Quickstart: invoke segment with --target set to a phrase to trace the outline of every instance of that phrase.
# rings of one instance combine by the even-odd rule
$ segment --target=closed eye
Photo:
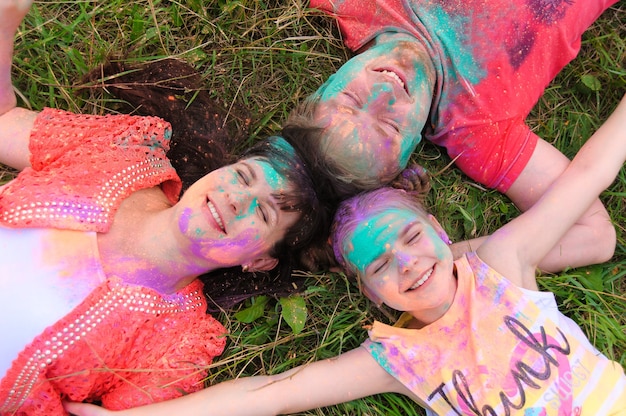
[[[356,95],[349,91],[344,91],[340,94],[348,98],[349,104],[351,104],[357,107],[357,108],[361,108],[362,104],[359,99]]]
[[[384,257],[376,260],[366,269],[366,275],[376,275],[384,271],[387,267],[389,263],[389,262],[388,258]]]
[[[421,234],[422,233],[418,231],[413,233],[408,234],[407,241],[406,239],[406,244],[409,245],[417,242],[418,241]]]
[[[419,241],[421,235],[423,230],[423,225],[419,221],[415,220],[407,224],[401,231],[399,235],[399,238],[404,244],[409,245],[414,244]]]
[[[385,118],[381,118],[380,121],[389,128],[393,130],[396,133],[400,133],[400,130],[398,124],[393,121],[389,119]]]
[[[375,275],[376,274],[384,270],[386,267],[388,263],[388,260],[386,260],[379,265],[379,267],[378,265],[374,271]]]
[[[244,185],[247,186],[251,185],[250,184],[250,179],[247,173],[242,169],[236,169],[236,173],[238,181]]]
[[[269,215],[265,206],[260,204],[257,207],[257,211],[259,216],[260,216],[264,223],[268,224],[269,222]]]

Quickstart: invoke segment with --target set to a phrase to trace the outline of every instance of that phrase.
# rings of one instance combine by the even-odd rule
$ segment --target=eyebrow
[[[256,172],[252,166],[248,163],[245,161],[241,161],[241,163],[248,171],[253,182],[254,181],[258,178],[257,177]]]
[[[399,240],[407,236],[412,228],[416,225],[417,221],[415,220],[413,220],[403,227],[401,231],[399,232],[398,237]]]
[[[273,195],[271,193],[267,201],[267,205],[271,212],[269,212],[268,225],[276,226],[279,221],[280,209],[278,209],[278,205]],[[242,165],[249,171],[252,181],[250,182],[252,183],[256,182],[258,178],[256,170],[250,164],[245,161],[241,161]]]

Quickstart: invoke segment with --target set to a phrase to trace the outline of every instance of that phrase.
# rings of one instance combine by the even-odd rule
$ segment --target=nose
[[[236,215],[241,215],[249,210],[251,205],[256,198],[249,192],[245,191],[232,191],[227,195],[230,207]]]
[[[412,261],[412,256],[402,252],[396,252],[396,256],[398,267],[399,272],[402,274],[408,273],[411,269]]]
[[[367,106],[372,107],[371,110],[380,109],[388,107],[394,104],[396,100],[392,85],[386,81],[381,83],[376,83],[373,85],[368,98]]]

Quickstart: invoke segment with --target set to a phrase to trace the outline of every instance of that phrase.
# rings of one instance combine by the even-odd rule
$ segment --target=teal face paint
[[[397,175],[408,163],[413,152],[421,140],[421,133],[430,112],[435,76],[431,60],[409,35],[398,34],[389,36],[366,51],[352,58],[317,91],[320,103],[320,116],[326,125],[326,150],[330,156],[352,174],[361,177],[374,177],[387,181]]]
[[[258,163],[263,173],[264,178],[259,178],[259,180],[265,180],[271,188],[273,192],[278,192],[284,189],[287,181],[283,176],[274,169],[271,164],[262,160],[257,160]]]
[[[258,199],[256,198],[252,198],[250,204],[245,212],[242,212],[234,217],[237,220],[241,220],[249,216],[250,216],[254,215],[255,211],[257,208],[259,204],[258,203]]]
[[[295,151],[291,145],[282,137],[278,136],[272,136],[273,142],[272,140],[272,145],[278,148],[288,155],[293,157],[294,155],[295,157]]]
[[[290,164],[299,159],[296,154],[295,150],[282,136],[272,136],[266,141],[270,143],[268,147],[272,149],[267,156],[253,159],[258,162],[264,162],[270,165],[270,168],[277,171],[269,176],[283,176],[292,171],[293,166]]]
[[[368,266],[393,246],[398,239],[400,231],[404,225],[416,219],[416,214],[407,210],[397,209],[390,209],[378,214],[374,215],[360,223],[348,237],[343,246],[345,257],[356,269],[360,275],[364,275]]]
[[[362,53],[350,59],[318,89],[317,93],[323,102],[334,99],[341,93],[345,91],[347,86],[363,71],[365,66],[373,59],[379,58],[390,52],[394,45],[389,44],[377,45]]]
[[[412,95],[415,99],[415,106],[412,115],[408,115],[411,119],[403,139],[400,144],[399,163],[401,167],[406,167],[413,152],[422,139],[421,133],[424,127],[427,114],[430,112],[430,106],[432,93],[428,76],[428,69],[423,61],[413,61],[414,67],[414,76],[411,80],[407,80],[407,88],[412,91]]]
[[[369,111],[369,107],[376,104],[377,101],[383,97],[383,99],[389,98],[385,103],[387,106],[391,106],[396,102],[396,98],[392,95],[393,91],[391,87],[388,83],[375,83],[372,87],[368,100],[363,106],[363,111]]]

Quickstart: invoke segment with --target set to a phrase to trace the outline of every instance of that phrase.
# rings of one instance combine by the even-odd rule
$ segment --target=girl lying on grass
[[[569,166],[533,207],[495,232],[476,250],[454,261],[446,233],[433,216],[426,213],[412,191],[384,188],[359,195],[343,203],[336,215],[332,240],[337,259],[349,275],[357,278],[367,296],[376,303],[383,303],[410,316],[403,327],[393,327],[377,322],[370,328],[368,340],[360,347],[334,358],[302,366],[277,375],[236,379],[175,400],[121,412],[122,415],[268,415],[290,413],[339,403],[383,392],[397,392],[409,396],[432,414],[447,415],[471,414],[490,415],[617,415],[626,413],[626,377],[620,364],[610,360],[594,348],[579,327],[559,311],[552,293],[539,292],[535,275],[537,264],[577,219],[613,181],[626,158],[626,96],[613,114],[582,148]],[[99,416],[111,414],[106,410],[86,404],[66,403],[66,409],[79,416]]]

